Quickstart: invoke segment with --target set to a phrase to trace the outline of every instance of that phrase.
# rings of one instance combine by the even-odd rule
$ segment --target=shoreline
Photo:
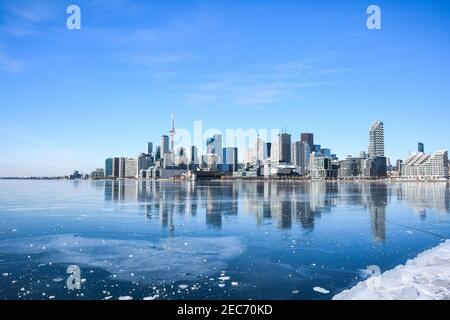
[[[151,179],[129,178],[120,178],[116,179],[114,178],[82,179],[71,179],[55,177],[0,177],[1,180],[39,181],[135,181],[158,182],[156,181],[165,182],[194,182],[198,181],[213,182],[302,182],[315,183],[319,182],[324,183],[373,183],[375,182],[382,183],[446,183],[450,182],[450,178],[442,179],[419,179],[415,180],[411,179],[394,179],[390,178],[384,179],[326,179],[322,180],[302,178],[253,178],[255,177],[247,178],[241,178],[243,177],[236,178],[228,177],[221,179],[200,179],[196,180],[178,179]]]

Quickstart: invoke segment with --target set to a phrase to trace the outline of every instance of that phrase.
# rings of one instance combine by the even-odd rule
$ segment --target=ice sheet
[[[425,251],[412,260],[408,260],[405,265],[401,265],[378,276],[374,276],[357,284],[357,285],[334,296],[333,300],[446,300],[450,299],[450,240],[447,241],[432,249]]]

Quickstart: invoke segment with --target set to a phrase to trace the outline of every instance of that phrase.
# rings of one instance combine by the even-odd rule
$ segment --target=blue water
[[[136,299],[151,297],[158,299],[331,299],[333,295],[368,277],[364,270],[371,265],[378,265],[383,273],[450,237],[450,193],[448,183],[333,183],[265,182],[182,183],[123,181],[25,181],[1,180],[0,185],[0,299],[115,299],[126,296]],[[67,269],[71,265],[78,265],[81,271],[81,289],[70,290],[66,287]],[[327,294],[314,291],[314,286],[329,290]]]

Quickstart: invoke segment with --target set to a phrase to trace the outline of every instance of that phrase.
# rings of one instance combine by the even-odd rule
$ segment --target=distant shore
[[[266,178],[262,177],[225,177],[221,179],[213,178],[215,179],[202,179],[194,181],[224,182],[249,182],[262,181],[285,182],[317,182],[340,183],[366,183],[379,182],[396,183],[400,182],[405,183],[409,182],[414,183],[425,183],[429,182],[433,183],[438,182],[449,182],[450,178],[444,179],[411,179],[391,178],[369,179],[317,179],[293,177]],[[127,178],[121,178],[117,179],[109,178],[85,179],[69,179],[65,177],[0,177],[0,180],[30,180],[37,181],[41,180],[52,181],[57,181],[61,180],[74,181],[86,180],[95,181],[122,181],[126,180],[131,181],[150,181],[173,182],[190,182],[194,180],[178,179],[149,179]]]

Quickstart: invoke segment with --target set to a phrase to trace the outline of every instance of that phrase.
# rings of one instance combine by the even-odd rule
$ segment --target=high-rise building
[[[256,144],[256,159],[257,163],[260,163],[270,157],[270,151],[268,147],[269,144],[258,137],[260,136],[258,136]]]
[[[126,176],[126,158],[122,157],[120,157],[119,160],[119,178],[125,178]]]
[[[292,142],[291,157],[291,163],[295,166],[297,167],[297,172],[300,174],[306,174],[310,157],[310,153],[309,145],[307,142],[297,141],[293,143]]]
[[[331,150],[327,148],[322,148],[321,150],[320,148],[320,153],[324,155],[326,157],[330,157],[331,159]]]
[[[322,150],[321,145],[314,145],[314,147],[313,152],[320,153],[321,153],[321,148]]]
[[[369,157],[385,157],[384,144],[384,126],[383,122],[379,121],[375,121],[372,125],[369,132],[369,137],[370,135],[369,142]]]
[[[275,141],[272,145],[271,155],[271,159],[273,163],[278,164],[282,163],[286,164],[291,162],[291,135],[286,133],[282,133],[277,135],[275,139]]]
[[[143,154],[143,153],[139,155],[137,159],[137,172],[141,172],[141,170],[147,170],[149,167],[151,162],[151,158],[149,154]]]
[[[162,135],[164,136],[161,136],[160,150],[161,154],[160,157],[162,158],[164,154],[169,153],[170,151],[169,141],[169,137],[166,135]]]
[[[418,144],[418,152],[422,153],[426,152],[424,150],[424,144],[420,142]]]
[[[218,134],[216,134],[212,136],[214,137],[209,138],[206,143],[207,145],[207,155],[215,155],[216,163],[222,163],[222,135]]]
[[[147,145],[147,153],[148,155],[152,155],[153,153],[153,144],[152,142],[148,142]]]
[[[190,165],[195,164],[199,164],[198,154],[198,150],[196,146],[190,146],[187,150],[187,156],[188,164]]]
[[[238,148],[236,147],[226,147],[228,148],[223,148],[223,157],[222,155],[223,162],[226,166],[227,165],[231,166],[231,169],[233,172],[238,170]]]
[[[403,161],[404,160],[399,159],[398,161],[397,159],[396,165],[396,169],[399,176],[401,175],[401,169]]]
[[[156,161],[161,159],[161,148],[162,147],[158,146],[156,148],[154,160]]]
[[[111,158],[109,158],[105,160],[105,167],[104,171],[105,177],[112,177],[113,175],[113,159]]]
[[[125,161],[125,173],[124,177],[127,178],[136,178],[138,175],[138,163],[137,159],[131,158],[127,158]]]
[[[120,158],[116,157],[114,159],[113,157],[113,162],[112,177],[117,178],[121,177],[120,176],[120,167],[121,161],[120,163]]]
[[[301,133],[301,141],[307,143],[309,146],[311,152],[315,151],[314,150],[314,137],[313,133]]]

